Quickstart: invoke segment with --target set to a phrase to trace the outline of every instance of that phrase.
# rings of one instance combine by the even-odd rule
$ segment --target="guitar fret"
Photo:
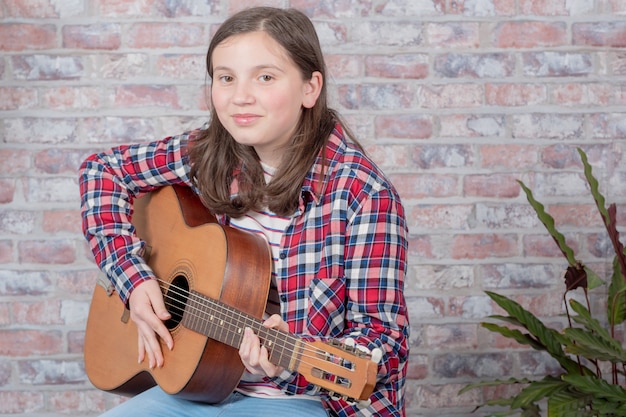
[[[184,327],[235,348],[239,348],[243,338],[243,332],[246,327],[250,327],[259,337],[269,352],[271,361],[276,364],[292,370],[298,366],[301,353],[301,344],[298,338],[287,333],[264,327],[260,321],[227,305],[192,291],[189,297],[181,323]]]

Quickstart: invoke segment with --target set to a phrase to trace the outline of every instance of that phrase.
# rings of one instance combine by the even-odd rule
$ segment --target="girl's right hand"
[[[165,306],[162,292],[157,280],[150,280],[142,283],[133,290],[130,296],[129,302],[131,318],[137,327],[138,335],[138,362],[141,363],[145,358],[147,353],[149,368],[163,367],[164,359],[159,338],[166,344],[170,351],[173,349],[173,339],[169,331],[163,322],[171,317]]]

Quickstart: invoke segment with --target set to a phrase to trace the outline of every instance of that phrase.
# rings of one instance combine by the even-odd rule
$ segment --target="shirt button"
[[[280,259],[285,259],[287,256],[286,252],[281,252],[279,256]]]

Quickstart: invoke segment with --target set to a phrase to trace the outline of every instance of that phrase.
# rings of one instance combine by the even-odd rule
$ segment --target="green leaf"
[[[601,398],[611,401],[613,401],[618,405],[626,403],[626,391],[618,385],[610,383],[603,379],[593,376],[569,375],[562,375],[562,379],[573,386],[579,391],[594,397]]]
[[[570,299],[569,303],[572,309],[578,316],[571,316],[576,322],[582,324],[589,330],[596,333],[601,338],[605,339],[607,343],[614,344],[618,349],[620,346],[619,342],[613,339],[607,330],[602,326],[598,320],[592,317],[588,309],[582,304],[574,299]]]
[[[507,380],[494,379],[496,380],[483,381],[469,384],[462,388],[458,393],[459,395],[476,388],[495,386],[507,385],[522,384],[526,384],[534,382],[525,378],[511,378]]]
[[[537,350],[546,350],[546,347],[541,344],[534,338],[530,335],[522,332],[516,329],[511,329],[507,327],[501,326],[492,323],[482,322],[481,326],[493,332],[498,333],[508,338],[513,339],[519,343],[524,345],[528,345]]]
[[[551,215],[546,212],[544,205],[535,199],[532,192],[522,181],[518,180],[518,182],[527,196],[527,199],[535,211],[539,219],[546,228],[557,244],[559,248],[566,258],[570,266],[575,266],[579,264],[575,257],[574,252],[567,244],[564,236],[556,229],[554,219]]]
[[[574,416],[578,417],[589,416],[593,415],[586,409],[591,400],[590,396],[570,389],[562,389],[549,397],[547,404],[547,417],[570,417]]]
[[[576,148],[579,154],[584,167],[584,174],[590,187],[590,190],[593,197],[600,213],[603,216],[605,224],[609,224],[609,215],[607,210],[605,206],[605,200],[604,196],[600,193],[599,188],[599,184],[597,180],[593,175],[592,171],[592,167],[589,163],[585,152],[580,148]]]
[[[626,288],[626,283],[623,279],[617,257],[614,257],[613,264],[613,271],[610,284],[608,289],[607,302],[607,317],[610,325],[613,326],[622,323],[626,320],[626,298],[625,294]]]
[[[587,275],[587,289],[593,289],[601,286],[604,285],[604,281],[591,269],[584,265],[583,267]]]
[[[487,295],[510,315],[519,321],[523,327],[531,333],[552,357],[556,359],[567,372],[579,372],[579,365],[567,356],[562,348],[562,344],[569,344],[565,336],[553,329],[548,328],[537,318],[531,313],[526,310],[520,305],[514,301],[506,297],[490,291],[486,291]]]
[[[619,347],[615,348],[614,344],[609,342],[605,339],[600,337],[596,334],[590,332],[579,328],[569,328],[564,330],[568,337],[575,341],[575,344],[568,345],[565,349],[568,353],[594,360],[609,361],[613,363],[622,363],[626,362],[626,352]]]
[[[512,408],[520,408],[529,406],[545,398],[550,398],[554,393],[564,389],[567,387],[567,383],[557,378],[551,376],[547,376],[542,380],[532,382],[515,396],[513,403],[511,405]]]

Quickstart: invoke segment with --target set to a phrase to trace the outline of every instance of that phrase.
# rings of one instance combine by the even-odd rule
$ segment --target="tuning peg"
[[[365,400],[357,401],[356,404],[357,408],[362,409],[369,407],[371,404],[371,399],[369,399]]]
[[[371,359],[374,363],[378,364],[382,358],[382,351],[380,348],[376,348],[372,350],[371,355]]]

